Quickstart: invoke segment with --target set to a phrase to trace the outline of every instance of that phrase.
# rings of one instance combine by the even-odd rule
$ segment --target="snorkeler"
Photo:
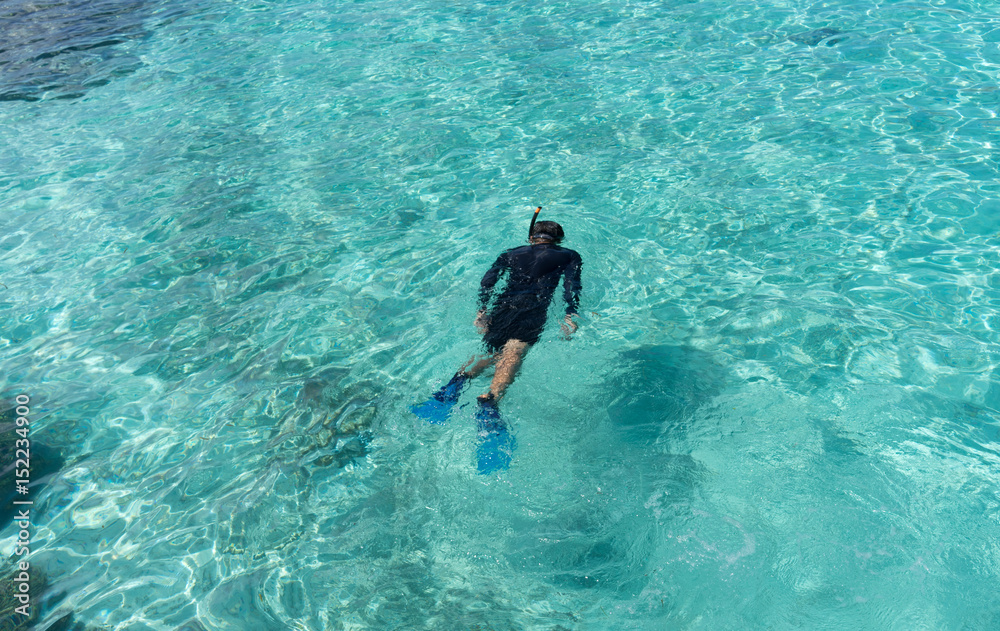
[[[476,415],[481,442],[478,451],[480,472],[484,473],[508,467],[515,443],[496,406],[516,375],[527,350],[538,341],[545,325],[548,307],[562,276],[564,280],[565,315],[562,328],[566,340],[575,332],[581,285],[580,277],[582,261],[578,252],[558,246],[565,236],[559,223],[548,221],[536,222],[540,207],[534,213],[529,229],[529,245],[511,249],[502,253],[482,278],[479,295],[479,309],[474,323],[482,335],[486,354],[474,356],[437,392],[425,403],[410,407],[416,415],[433,423],[443,423],[466,385],[492,364],[496,367],[489,391],[479,397]],[[506,285],[490,309],[490,302],[500,276],[506,273]]]

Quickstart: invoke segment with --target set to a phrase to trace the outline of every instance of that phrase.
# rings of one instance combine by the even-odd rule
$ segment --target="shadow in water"
[[[705,470],[682,444],[697,409],[721,393],[729,380],[729,372],[709,353],[691,347],[658,345],[623,351],[610,367],[607,378],[594,392],[595,401],[607,402],[608,425],[579,445],[573,462],[582,503],[567,505],[553,514],[521,523],[508,560],[521,571],[539,575],[556,587],[568,589],[592,589],[617,598],[634,598],[646,588],[650,576],[649,560],[658,546],[663,525],[686,517]]]
[[[547,519],[520,533],[515,540],[516,553],[509,555],[510,562],[520,570],[543,574],[552,585],[573,589],[601,589],[629,596],[640,593],[646,583],[646,564],[653,547],[652,530],[626,521],[616,521],[603,511],[580,510],[551,519]]]
[[[720,393],[728,380],[728,371],[709,353],[692,347],[657,345],[643,347],[623,352],[611,377],[603,387],[605,394],[600,398],[610,401],[608,412],[610,421],[617,429],[621,437],[630,442],[653,443],[662,436],[671,439],[682,438],[686,433],[688,422],[697,408]]]
[[[614,597],[627,599],[637,597],[648,585],[651,568],[649,562],[660,543],[660,522],[688,515],[691,498],[703,474],[702,468],[690,455],[658,454],[654,459],[640,464],[626,473],[621,470],[592,478],[590,488],[603,488],[605,495],[591,495],[591,501],[583,505],[570,506],[554,515],[520,523],[508,558],[512,566],[523,572],[539,575],[552,585],[567,589],[592,589]]]

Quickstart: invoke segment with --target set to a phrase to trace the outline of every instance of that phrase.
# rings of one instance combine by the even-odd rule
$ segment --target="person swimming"
[[[477,451],[481,473],[507,468],[515,443],[499,412],[498,403],[514,380],[528,349],[539,340],[546,322],[548,308],[561,279],[563,279],[566,308],[562,329],[567,340],[576,332],[581,283],[582,259],[578,253],[558,245],[564,238],[563,228],[554,221],[536,221],[542,207],[537,207],[529,227],[529,244],[502,252],[481,280],[478,301],[479,307],[474,324],[482,335],[486,354],[471,357],[448,382],[426,402],[410,407],[414,414],[433,423],[444,423],[466,384],[491,366],[496,368],[488,391],[479,397],[476,415],[481,442]],[[494,291],[501,276],[506,276],[506,286],[493,301]]]

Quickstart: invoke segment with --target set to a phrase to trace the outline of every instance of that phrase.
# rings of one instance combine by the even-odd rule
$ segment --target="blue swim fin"
[[[480,399],[476,415],[479,444],[476,450],[477,468],[480,474],[488,474],[509,469],[513,453],[516,448],[516,441],[511,433],[507,423],[503,419],[493,398]]]
[[[442,424],[446,422],[452,408],[458,400],[462,390],[470,378],[464,373],[457,373],[448,383],[426,401],[422,403],[410,406],[410,411],[415,415],[433,424]]]

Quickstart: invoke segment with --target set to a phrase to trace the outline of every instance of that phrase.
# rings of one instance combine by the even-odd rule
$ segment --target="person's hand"
[[[561,325],[564,336],[566,340],[570,339],[573,333],[575,333],[578,327],[574,319],[574,315],[567,314],[562,325]]]
[[[488,326],[487,325],[486,315],[484,311],[479,311],[474,322],[474,324],[478,330],[481,335],[485,335],[487,331]]]

